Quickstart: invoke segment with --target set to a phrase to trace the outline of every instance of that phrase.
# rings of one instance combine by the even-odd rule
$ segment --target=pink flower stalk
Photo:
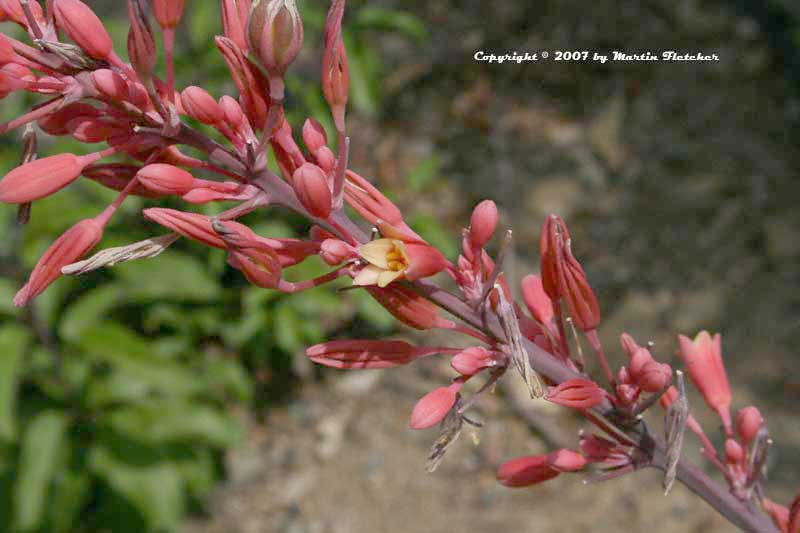
[[[342,35],[341,24],[346,0],[333,0],[325,22],[324,33],[325,51],[323,57],[321,81],[324,97],[330,108],[338,131],[343,133],[345,126],[345,110],[348,98],[349,88],[349,71],[344,43]]]
[[[421,357],[435,354],[448,349],[421,347],[416,347],[404,341],[380,340],[359,340],[351,339],[325,342],[308,348],[306,354],[313,362],[330,367],[352,369],[374,369],[395,367],[407,364]]]
[[[332,195],[329,182],[323,170],[312,163],[305,163],[294,171],[292,179],[292,185],[299,201],[312,215],[326,220],[330,214],[332,207]]]
[[[464,379],[457,379],[451,385],[444,387],[440,387],[428,393],[419,400],[415,405],[412,412],[409,427],[412,429],[427,429],[439,423],[445,418],[456,403],[458,398],[458,393],[464,382]]]
[[[708,406],[720,416],[728,436],[732,436],[732,427],[730,411],[731,399],[731,393],[721,353],[721,337],[718,332],[713,338],[707,331],[702,331],[692,340],[679,334],[680,354],[686,365],[689,376],[694,384],[701,393]]]
[[[763,418],[757,408],[753,406],[748,406],[739,410],[736,417],[736,426],[737,432],[744,446],[748,446],[756,436],[761,428],[764,424]]]
[[[544,482],[554,478],[564,472],[575,472],[584,468],[587,463],[586,459],[580,454],[574,451],[566,449],[560,449],[545,455],[527,456],[515,458],[504,463],[498,468],[497,475],[498,481],[505,486],[513,488],[524,487]]]
[[[376,285],[382,288],[395,281],[401,279],[412,281],[431,276],[443,270],[449,264],[440,251],[426,244],[416,243],[408,243],[395,239],[381,238],[360,246],[359,255],[369,264],[360,270],[354,279],[354,285]]]
[[[472,244],[477,248],[482,248],[487,244],[494,234],[498,221],[498,212],[496,204],[490,200],[484,200],[477,205],[472,212],[469,231],[469,238]]]
[[[487,368],[490,368],[498,366],[497,356],[495,354],[483,347],[471,347],[457,353],[451,360],[451,364],[452,368],[464,376],[472,376]]]
[[[40,294],[61,275],[61,268],[80,259],[100,242],[103,234],[103,228],[107,219],[107,215],[101,215],[96,218],[83,220],[74,225],[57,239],[42,256],[37,263],[27,282],[16,295],[13,302],[16,307],[23,307]]]
[[[273,80],[281,79],[288,67],[294,60],[299,52],[303,41],[303,25],[294,0],[255,0],[252,5],[247,24],[247,37],[249,47],[267,71]],[[282,97],[283,88],[281,83],[280,93],[271,94],[271,98]]]
[[[224,111],[217,102],[208,92],[201,88],[196,86],[189,86],[180,93],[180,100],[184,109],[189,116],[197,121],[207,125],[216,125],[223,121],[225,117]]]
[[[159,163],[144,166],[136,175],[141,185],[150,190],[161,195],[183,195],[187,193],[192,189],[195,179],[189,172],[171,165]]]
[[[53,0],[55,18],[58,25],[70,38],[90,56],[95,59],[104,60],[109,58],[113,49],[113,42],[103,24],[91,8],[79,0]]]
[[[396,318],[406,325],[419,330],[425,330],[435,328],[451,329],[455,327],[454,323],[441,317],[439,307],[413,290],[395,283],[384,288],[380,288],[376,286],[369,286],[365,287],[371,296]]]
[[[85,167],[101,158],[100,152],[83,156],[66,153],[35,160],[17,167],[0,180],[0,202],[22,204],[46,197],[62,189],[78,178]]]
[[[555,387],[549,386],[545,399],[553,403],[567,407],[583,410],[589,409],[602,403],[607,393],[594,382],[586,379],[578,378],[565,381]]]
[[[251,0],[221,0],[221,15],[224,35],[232,41],[242,52],[248,52],[248,45],[246,37],[247,18],[251,7]]]

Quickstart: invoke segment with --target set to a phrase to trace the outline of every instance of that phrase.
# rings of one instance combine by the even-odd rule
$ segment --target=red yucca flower
[[[583,469],[588,462],[582,455],[574,451],[566,449],[560,449],[545,455],[527,456],[521,457],[507,461],[498,468],[497,475],[498,481],[505,486],[514,488],[528,486],[544,482],[558,476],[563,472],[575,472]]]
[[[79,0],[54,0],[54,9],[56,20],[60,28],[79,46],[89,55],[96,59],[103,60],[109,58],[113,48],[113,43],[111,38],[104,26],[92,9]],[[36,2],[28,2],[33,5]]]
[[[99,159],[100,155],[96,153],[84,156],[78,156],[68,153],[64,153],[36,160],[18,167],[7,174],[0,182],[0,201],[8,203],[28,203],[48,196],[65,187],[78,178],[85,167]]]
[[[567,407],[579,409],[588,409],[600,404],[606,396],[605,391],[592,381],[578,378],[566,381],[555,387],[549,387],[546,395],[546,399],[551,402]]]
[[[680,354],[686,364],[687,370],[692,381],[702,395],[708,405],[712,410],[716,411],[722,420],[728,435],[732,435],[732,425],[730,413],[731,393],[726,372],[721,353],[721,337],[718,332],[713,338],[707,331],[702,331],[692,340],[679,334]]]
[[[463,380],[457,380],[447,387],[440,387],[430,392],[421,398],[414,407],[409,426],[413,429],[425,429],[434,426],[444,419],[456,403],[458,396],[458,392],[463,384]]]

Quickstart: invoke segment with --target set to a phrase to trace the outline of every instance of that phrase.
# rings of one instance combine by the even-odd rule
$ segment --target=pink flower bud
[[[26,28],[28,27],[28,21],[21,4],[19,0],[0,0],[0,13],[4,14],[6,18]],[[35,19],[41,23],[44,23],[44,14],[38,1],[34,2],[29,0],[29,7],[30,7]],[[3,20],[1,16],[0,20]]]
[[[222,22],[224,35],[232,41],[242,52],[247,52],[248,48],[246,37],[247,18],[251,7],[251,0],[222,0],[221,7]]]
[[[335,169],[336,163],[336,158],[334,154],[330,148],[326,146],[322,146],[314,155],[316,160],[319,166],[327,173],[331,173]]]
[[[65,187],[78,178],[85,167],[101,157],[97,154],[78,156],[68,153],[64,153],[35,160],[17,167],[7,174],[0,182],[0,201],[8,203],[22,204],[31,202],[50,195]]]
[[[232,247],[228,259],[229,264],[243,273],[248,281],[254,285],[262,288],[273,289],[278,287],[281,279],[282,268],[279,257],[273,249],[261,243],[256,243],[256,245],[237,248]]]
[[[578,452],[567,449],[560,449],[552,452],[547,456],[549,465],[560,472],[575,472],[581,470],[586,466],[587,462],[586,458]]]
[[[561,285],[562,271],[563,267],[561,258],[565,244],[570,238],[568,230],[563,220],[556,215],[549,215],[545,220],[542,230],[540,242],[540,266],[543,288],[553,302],[557,302],[563,294]]]
[[[736,421],[737,431],[743,444],[747,447],[753,439],[754,439],[764,423],[763,419],[758,409],[752,405],[739,410],[737,414]]]
[[[407,364],[421,356],[435,353],[435,350],[418,348],[408,343],[401,341],[377,340],[339,340],[327,342],[313,346],[307,349],[306,354],[314,362],[329,367],[345,369],[371,369],[395,367]]]
[[[438,306],[411,289],[397,284],[392,284],[382,288],[372,285],[365,287],[372,297],[396,318],[405,324],[415,329],[424,330],[435,328],[450,328],[454,326],[453,322],[442,318],[439,314],[440,310]]]
[[[405,280],[414,281],[434,275],[440,272],[447,267],[448,261],[439,250],[429,245],[420,243],[406,243],[405,248],[408,259],[408,266],[404,273]]]
[[[107,59],[113,50],[113,42],[103,24],[91,8],[79,0],[54,0],[54,11],[57,24],[68,36],[92,58],[103,60]]]
[[[789,533],[789,517],[790,513],[788,508],[764,497],[761,502],[762,508],[767,515],[769,515],[775,525],[781,533]]]
[[[384,236],[401,239],[405,241],[414,241],[425,242],[404,223],[400,209],[395,205],[366,179],[352,171],[346,170],[345,197],[349,204],[363,217],[381,230]]]
[[[152,0],[152,8],[154,16],[161,27],[167,29],[174,29],[178,24],[182,16],[184,5],[184,0]]]
[[[101,113],[98,109],[86,103],[76,102],[65,106],[58,110],[39,119],[38,124],[41,129],[47,133],[54,136],[65,135],[69,133],[69,129],[67,128],[67,124],[74,119],[80,117],[99,117]]]
[[[633,355],[640,347],[631,335],[627,333],[623,333],[620,337],[620,341],[623,348],[629,357],[633,357]]]
[[[194,86],[189,86],[181,93],[180,98],[184,109],[189,116],[202,123],[208,125],[214,125],[220,123],[224,118],[224,112],[215,99],[210,94],[200,87]]]
[[[672,370],[669,364],[663,363],[659,363],[655,361],[650,361],[643,366],[639,375],[637,383],[643,391],[654,393],[658,392],[666,388],[671,383],[672,377]]]
[[[598,386],[595,382],[585,379],[578,378],[570,380],[564,382],[555,387],[549,387],[545,399],[551,402],[567,407],[578,409],[588,409],[601,403],[605,397],[605,391]]]
[[[563,248],[563,267],[559,271],[561,287],[560,291],[567,303],[571,315],[576,326],[585,332],[595,330],[600,322],[599,304],[582,268],[578,261],[573,257],[568,240]]]
[[[327,239],[322,242],[320,252],[320,256],[329,266],[335,266],[340,264],[347,260],[357,256],[357,253],[353,247],[338,239]]]
[[[88,178],[104,186],[117,191],[122,191],[141,168],[141,166],[116,163],[111,164],[91,165],[83,170],[83,175]],[[149,190],[137,182],[129,191],[130,194],[149,198],[160,198],[162,195]]]
[[[496,477],[501,484],[507,487],[515,488],[524,487],[544,482],[559,476],[560,472],[548,464],[548,459],[547,455],[540,455],[536,456],[526,456],[512,459],[503,463],[498,469]]]
[[[249,47],[270,75],[278,78],[282,77],[288,67],[295,59],[301,47],[303,39],[303,28],[300,16],[294,0],[255,0],[252,4],[247,23],[247,36]]]
[[[638,381],[645,366],[646,365],[654,361],[650,351],[642,347],[637,347],[630,358],[629,367],[630,374],[634,381]]]
[[[464,376],[471,376],[479,372],[484,369],[496,366],[497,362],[491,352],[482,347],[470,347],[460,352],[453,357],[451,361],[451,367]]]
[[[268,82],[261,77],[258,68],[251,64],[243,54],[241,49],[229,39],[217,36],[214,41],[224,58],[232,78],[241,96],[240,101],[241,107],[253,128],[260,129],[264,128],[270,102],[269,97]]]
[[[231,127],[237,130],[243,126],[244,120],[244,115],[240,105],[235,99],[227,95],[223,95],[219,101],[219,105],[223,112],[225,120]]]
[[[73,226],[58,238],[48,249],[39,260],[25,285],[16,295],[14,299],[14,305],[18,307],[24,306],[41,293],[61,275],[61,268],[80,259],[101,240],[103,232],[103,223],[95,219],[87,219],[79,222]]]
[[[691,380],[701,393],[708,406],[718,413],[723,422],[727,436],[732,434],[730,410],[731,394],[727,376],[721,354],[721,337],[718,332],[713,338],[707,331],[702,331],[692,340],[679,334],[680,354],[684,361]]]
[[[6,36],[0,33],[0,66],[3,66],[16,60],[17,56],[10,42]]]
[[[426,429],[431,427],[442,421],[457,402],[458,392],[464,381],[455,381],[450,386],[437,388],[424,396],[417,402],[413,409],[409,426],[412,429]]]
[[[322,73],[321,78],[324,97],[332,111],[337,130],[344,131],[344,112],[348,97],[349,87],[349,70],[347,62],[347,57],[341,30],[341,25],[345,3],[345,0],[333,0],[326,19],[324,30],[325,51],[323,56]]]
[[[490,200],[484,200],[477,205],[472,212],[469,233],[469,238],[473,245],[480,248],[486,245],[492,237],[496,228],[498,221],[498,211],[495,203]]]
[[[311,163],[305,163],[294,172],[292,179],[292,185],[301,204],[314,216],[325,219],[330,215],[332,204],[332,195],[326,174],[319,167]]]
[[[587,434],[583,433],[580,439],[580,447],[587,460],[594,463],[603,463],[613,466],[620,466],[630,464],[632,460],[625,449],[618,444],[614,442],[594,434]]]
[[[307,148],[311,154],[316,154],[316,152],[322,148],[327,146],[327,136],[325,131],[321,124],[314,118],[308,118],[305,122],[302,129],[302,136]]]
[[[745,459],[745,452],[741,445],[735,440],[731,438],[728,438],[725,443],[725,453],[727,462],[732,465],[741,464]]]
[[[66,126],[72,136],[81,142],[86,143],[96,143],[108,141],[111,137],[124,136],[130,132],[128,126],[123,122],[112,122],[111,120],[92,117],[79,117],[68,122]]]
[[[223,240],[212,227],[212,223],[209,217],[203,215],[164,208],[150,208],[143,211],[145,218],[153,221],[183,236],[202,243],[208,246],[224,249],[227,247]]]
[[[185,194],[191,190],[195,179],[189,172],[172,165],[159,163],[147,165],[137,173],[137,177],[140,183],[146,188],[159,194],[168,195],[181,195]]]
[[[145,9],[140,0],[128,0],[128,12],[130,23],[130,28],[127,41],[128,53],[131,64],[142,81],[151,79],[152,73],[157,57],[157,53],[154,36]]]
[[[535,319],[553,333],[557,332],[554,321],[554,312],[553,305],[551,300],[544,290],[541,278],[535,275],[528,275],[523,278],[521,285],[523,297],[525,304]]]
[[[100,69],[92,72],[92,81],[100,94],[114,101],[122,101],[127,100],[129,93],[129,88],[127,82],[117,73],[109,69]]]

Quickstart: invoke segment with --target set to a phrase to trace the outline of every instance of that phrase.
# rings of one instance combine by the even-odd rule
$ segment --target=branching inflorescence
[[[286,292],[300,291],[347,276],[403,323],[418,330],[449,329],[475,341],[469,348],[415,346],[399,340],[335,340],[308,348],[307,356],[318,364],[345,369],[390,368],[436,354],[449,356],[457,378],[421,398],[412,411],[411,428],[441,427],[428,461],[432,471],[465,424],[477,424],[467,412],[477,399],[511,369],[520,373],[532,396],[578,411],[595,429],[580,436],[578,449],[513,459],[500,466],[497,477],[505,486],[518,487],[540,483],[566,472],[590,472],[585,481],[610,479],[648,466],[663,469],[665,491],[677,478],[743,530],[800,532],[800,499],[787,508],[765,498],[763,486],[770,437],[758,409],[746,406],[731,417],[731,395],[721,354],[720,336],[702,332],[693,339],[679,336],[680,352],[690,379],[723,424],[725,448],[719,453],[689,410],[682,373],[661,362],[625,332],[620,341],[629,363],[613,372],[596,331],[601,319],[598,303],[580,263],[575,259],[567,226],[554,214],[545,220],[540,243],[541,276],[529,275],[522,280],[522,302],[515,302],[501,265],[512,234],[506,234],[495,259],[484,249],[495,234],[499,212],[489,199],[478,204],[462,237],[462,251],[454,264],[407,225],[400,210],[368,180],[349,169],[345,111],[348,97],[348,65],[341,29],[345,0],[333,0],[325,25],[321,83],[338,136],[334,152],[321,125],[310,117],[302,127],[303,151],[284,116],[284,75],[302,47],[303,27],[294,0],[221,0],[224,35],[214,38],[240,94],[215,98],[199,86],[176,90],[173,63],[174,32],[183,12],[183,0],[152,0],[152,9],[142,0],[127,0],[130,30],[127,42],[129,64],[120,59],[102,22],[81,0],[47,0],[45,8],[30,0],[0,0],[0,17],[26,29],[31,45],[0,33],[0,99],[18,90],[41,94],[46,100],[25,114],[0,125],[2,133],[24,127],[22,164],[0,180],[0,201],[18,205],[20,223],[29,217],[31,203],[59,191],[82,176],[119,192],[118,198],[96,217],[75,223],[47,249],[13,302],[24,307],[63,274],[75,275],[117,263],[156,256],[181,237],[226,251],[228,263],[256,286]],[[139,243],[104,250],[82,260],[101,241],[104,229],[122,203],[131,195],[154,199],[177,196],[189,203],[237,202],[217,217],[158,207],[145,208],[143,215],[171,232]],[[254,211],[276,206],[295,211],[313,224],[305,240],[260,236],[236,219]],[[105,142],[109,147],[87,155],[59,154],[38,159],[34,122],[47,134],[71,137],[85,143]],[[681,456],[685,427],[701,439],[703,456],[722,473],[727,486],[717,484]],[[284,280],[282,270],[317,255],[333,268],[328,274],[298,283]],[[582,332],[603,372],[602,385],[585,373],[578,331]],[[642,413],[658,405],[666,411],[664,437],[655,433],[642,421]],[[165,80],[154,73],[158,52],[149,13],[163,32]],[[443,272],[456,291],[446,291],[428,278]],[[459,392],[468,380],[483,380],[469,399]],[[367,234],[351,219],[346,204],[371,226]],[[279,174],[267,168],[268,149],[278,162]],[[210,129],[204,133],[184,121],[187,116]],[[185,155],[182,146],[198,150],[205,158]],[[192,169],[217,177],[210,180],[194,178]]]

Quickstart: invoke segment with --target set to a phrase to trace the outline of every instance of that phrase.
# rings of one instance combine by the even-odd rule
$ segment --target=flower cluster
[[[498,230],[498,208],[490,199],[477,204],[462,235],[460,255],[452,262],[405,223],[402,211],[372,183],[349,168],[346,110],[350,76],[342,31],[345,0],[333,0],[324,27],[321,86],[337,132],[334,145],[316,119],[308,118],[297,136],[284,114],[285,76],[304,42],[303,21],[293,0],[220,0],[223,33],[214,40],[239,94],[215,96],[198,86],[176,87],[173,65],[173,38],[184,7],[183,0],[126,0],[130,26],[126,63],[116,54],[112,40],[96,13],[80,0],[47,0],[45,10],[35,1],[0,0],[0,21],[9,20],[27,30],[32,45],[0,34],[0,99],[20,90],[44,96],[44,103],[0,125],[0,133],[25,127],[23,163],[0,179],[0,202],[18,205],[22,223],[30,213],[30,205],[84,178],[119,192],[116,200],[95,217],[75,223],[46,251],[13,301],[18,307],[30,303],[64,272],[74,274],[121,262],[155,256],[180,237],[226,251],[228,263],[255,286],[291,293],[344,277],[367,292],[402,323],[418,330],[446,329],[470,339],[470,347],[416,346],[400,340],[335,340],[310,347],[306,354],[315,363],[341,369],[390,368],[435,355],[448,356],[455,375],[451,382],[424,395],[411,411],[410,427],[420,429],[441,425],[429,466],[434,469],[465,423],[479,425],[467,415],[471,406],[511,369],[516,369],[533,396],[574,410],[594,426],[596,433],[581,433],[578,448],[513,459],[499,466],[497,477],[505,486],[520,487],[540,483],[566,472],[596,471],[588,479],[607,479],[650,465],[666,470],[665,489],[678,477],[698,474],[676,473],[686,426],[701,438],[705,456],[720,469],[728,483],[729,495],[705,481],[700,494],[738,525],[764,527],[764,517],[741,502],[759,501],[781,531],[798,531],[798,502],[788,509],[765,499],[762,485],[770,441],[764,421],[755,407],[745,407],[731,420],[731,396],[721,354],[720,337],[701,332],[693,341],[680,335],[680,353],[690,378],[710,408],[720,416],[725,434],[724,455],[719,455],[690,411],[681,374],[657,359],[627,333],[620,338],[627,364],[614,373],[596,331],[601,322],[598,300],[574,251],[565,221],[553,214],[545,220],[539,245],[541,275],[529,274],[521,280],[521,302],[516,302],[502,264],[512,233],[506,232],[494,257],[487,249]],[[175,196],[190,204],[232,201],[235,205],[216,217],[161,207],[144,208],[144,217],[171,232],[166,236],[103,251],[80,262],[102,240],[103,232],[122,203],[132,194],[152,201]],[[305,217],[313,224],[305,239],[286,239],[259,235],[238,220],[246,214],[279,205]],[[71,137],[83,143],[107,143],[106,149],[80,155],[67,153],[38,158],[34,122],[44,134]],[[333,270],[317,278],[292,283],[283,278],[284,269],[317,255]],[[666,440],[654,435],[641,418],[656,403],[666,409]],[[603,385],[588,374],[578,331],[582,333],[604,377]],[[163,34],[164,76],[154,70],[159,56],[150,15]],[[372,231],[366,233],[344,208],[348,205]],[[452,290],[444,291],[431,277],[447,277]],[[468,399],[462,396],[466,383],[480,382]],[[269,150],[278,164],[274,172],[267,164]],[[205,156],[186,155],[189,146]]]

